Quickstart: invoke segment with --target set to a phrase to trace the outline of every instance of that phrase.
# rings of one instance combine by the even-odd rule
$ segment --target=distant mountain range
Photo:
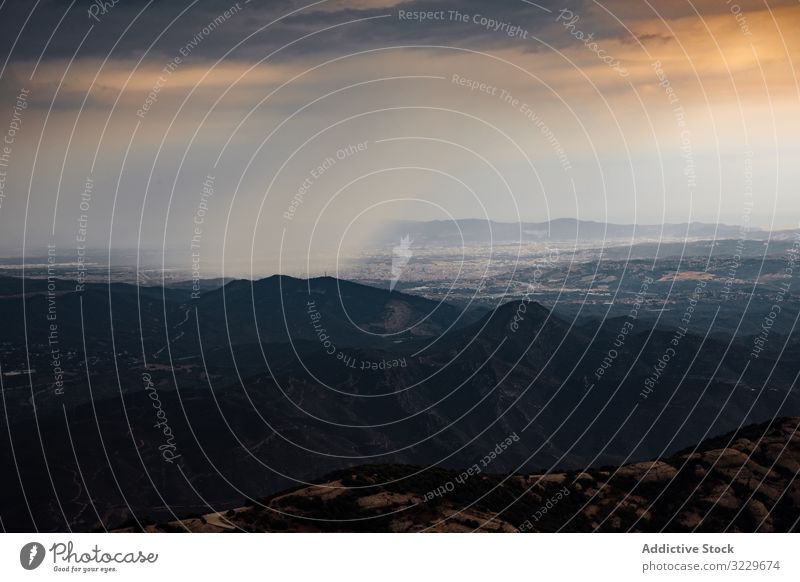
[[[649,225],[617,224],[564,218],[543,222],[506,223],[476,219],[468,219],[452,221],[390,221],[373,238],[373,244],[396,244],[401,237],[408,236],[418,245],[436,245],[459,246],[463,243],[470,244],[506,243],[519,241],[532,242],[574,243],[583,245],[591,241],[612,241],[616,243],[649,240],[662,240],[739,239],[743,234],[740,226],[699,222]],[[789,238],[794,231],[777,231],[772,233],[759,229],[748,229],[745,238],[752,240],[765,240],[769,238]]]

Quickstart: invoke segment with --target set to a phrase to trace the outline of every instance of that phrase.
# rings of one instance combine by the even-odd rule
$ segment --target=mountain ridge
[[[144,531],[236,532],[399,532],[422,531],[445,532],[586,532],[590,531],[683,532],[784,532],[797,531],[800,520],[800,481],[796,479],[800,466],[800,416],[749,426],[707,440],[674,455],[649,461],[566,473],[496,475],[397,465],[368,465],[335,472],[308,486],[296,487],[240,507],[173,522],[145,525]]]

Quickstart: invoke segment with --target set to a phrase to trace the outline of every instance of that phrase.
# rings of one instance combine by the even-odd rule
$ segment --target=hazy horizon
[[[551,0],[532,5],[523,2],[347,0],[309,4],[288,0],[262,5],[224,0],[146,5],[123,1],[95,16],[56,0],[43,0],[31,13],[26,2],[4,2],[0,41],[10,54],[0,70],[0,134],[10,138],[0,194],[0,253],[57,245],[61,256],[75,255],[77,239],[90,248],[191,248],[193,237],[200,236],[203,255],[223,249],[232,258],[251,256],[252,249],[324,249],[337,246],[354,229],[367,229],[390,218],[424,220],[479,217],[505,222],[539,222],[562,216],[625,224],[701,222],[790,227],[800,222],[800,168],[788,161],[800,151],[800,120],[796,114],[800,86],[790,57],[798,51],[798,38],[782,33],[800,23],[795,2],[740,1],[747,29],[724,3],[707,0],[690,6],[671,3],[654,11],[615,0],[600,6],[587,0],[567,4]],[[437,17],[420,20],[416,15],[427,10]]]

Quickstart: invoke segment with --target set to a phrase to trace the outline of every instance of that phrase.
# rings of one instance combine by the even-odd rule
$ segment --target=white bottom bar
[[[664,535],[634,534],[476,534],[256,534],[5,534],[0,536],[0,580],[96,579],[115,580],[167,580],[169,576],[198,576],[200,580],[291,580],[336,582],[433,580],[482,581],[503,579],[526,580],[542,579],[573,580],[585,575],[587,580],[777,580],[798,580],[798,537],[791,534],[668,534]],[[29,572],[21,564],[39,561],[40,565]],[[43,561],[39,557],[41,546],[46,551]],[[29,544],[42,544],[31,552]]]

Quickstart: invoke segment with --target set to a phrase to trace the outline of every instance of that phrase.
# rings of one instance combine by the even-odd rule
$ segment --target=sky
[[[536,222],[565,217],[622,223],[717,222],[789,229],[799,224],[800,87],[798,77],[800,3],[787,0],[540,1],[488,0],[173,1],[4,0],[0,10],[0,255],[32,254],[52,246],[65,261],[83,248],[164,250],[185,261],[249,261],[255,256],[281,271],[283,256],[318,256],[356,249],[389,219],[446,220],[465,218]]]

